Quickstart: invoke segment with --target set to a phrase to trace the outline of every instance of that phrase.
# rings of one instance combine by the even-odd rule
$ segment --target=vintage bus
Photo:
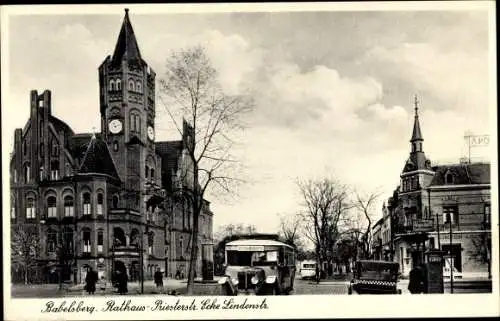
[[[317,271],[316,270],[317,264],[318,263],[313,260],[305,260],[300,263],[300,268],[299,272],[301,277],[301,279],[316,279],[316,275]]]
[[[236,295],[239,293],[262,295],[271,295],[288,294],[293,290],[296,267],[295,259],[296,253],[293,247],[280,241],[269,239],[240,239],[226,244],[225,249],[225,261],[226,263],[224,275],[219,281],[223,288],[223,294]]]

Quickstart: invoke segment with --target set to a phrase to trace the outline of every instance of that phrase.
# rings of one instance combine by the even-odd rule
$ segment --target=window
[[[31,179],[30,174],[30,165],[28,162],[26,165],[25,163],[24,171],[24,175],[25,183],[29,183]]]
[[[155,178],[155,172],[154,168],[151,168],[151,173],[150,177],[153,182]]]
[[[101,193],[97,194],[97,215],[103,215],[103,195],[104,194]]]
[[[57,217],[57,204],[56,197],[54,196],[49,196],[47,199],[47,216],[48,218],[52,218]]]
[[[114,141],[113,144],[113,149],[115,152],[118,151],[119,148],[118,141]]]
[[[115,194],[114,196],[113,194],[112,201],[112,205],[114,209],[118,208],[119,204],[119,196]]]
[[[145,178],[147,179],[149,175],[149,168],[146,164],[145,171]]]
[[[90,193],[84,193],[83,196],[83,215],[91,215],[91,199]]]
[[[453,184],[453,175],[450,173],[449,172],[446,176],[446,184]]]
[[[84,229],[82,233],[83,233],[83,253],[85,253],[87,254],[91,252],[91,233],[90,229]]]
[[[142,85],[140,81],[137,81],[136,86],[136,91],[140,93],[142,93]]]
[[[134,91],[135,89],[134,81],[131,79],[129,79],[129,82],[128,87],[129,91]]]
[[[103,230],[98,230],[97,239],[97,249],[99,253],[103,252]]]
[[[112,78],[109,82],[109,89],[110,91],[114,91],[115,89],[115,82]]]
[[[26,203],[26,218],[29,219],[35,219],[36,217],[35,199],[30,197],[31,198],[27,198]]]
[[[121,81],[122,80],[118,79],[116,81],[116,89],[117,91],[121,90]]]
[[[131,127],[131,131],[136,132],[140,132],[140,116],[136,114],[131,114],[130,119]]]
[[[59,162],[57,161],[52,161],[51,164],[51,171],[50,169],[51,180],[58,180],[59,178]]]
[[[44,155],[44,145],[42,142],[40,145],[40,155],[43,159]]]
[[[443,209],[443,220],[445,224],[458,224],[458,207],[455,205],[451,206],[444,206]]]
[[[18,170],[14,169],[13,174],[13,179],[14,183],[17,183],[17,171]]]
[[[58,157],[59,155],[59,145],[58,147],[57,143],[53,142],[52,147],[51,153],[53,157]]]
[[[485,204],[484,209],[484,215],[485,213],[484,222],[487,225],[491,224],[490,223],[490,206],[492,205],[488,204]]]
[[[67,163],[66,165],[65,163],[65,174],[66,176],[70,176],[72,172],[71,169],[71,165]]]
[[[51,230],[49,230],[47,238],[47,251],[50,253],[55,252],[56,248],[57,240],[57,234],[55,231]]]
[[[44,175],[44,171],[43,166],[40,166],[40,170],[39,174],[40,180],[43,180],[44,176],[43,173]]]
[[[74,202],[73,197],[68,195],[64,197],[64,216],[67,217],[73,217],[74,215]]]
[[[153,254],[154,236],[154,233],[152,232],[151,231],[148,235],[148,254],[151,255]]]
[[[15,219],[16,217],[16,207],[14,201],[11,205],[11,219]]]

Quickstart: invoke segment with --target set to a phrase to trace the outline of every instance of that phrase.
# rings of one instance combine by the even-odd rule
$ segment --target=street
[[[14,285],[12,288],[12,298],[40,298],[59,297],[82,296],[88,295],[84,290],[82,285],[71,286],[65,285],[63,291],[59,291],[59,284],[45,284],[41,285]],[[294,284],[294,291],[289,295],[347,295],[348,283],[348,278],[332,280],[323,280],[318,284],[314,281],[297,278]],[[483,280],[480,281],[462,280],[454,282],[454,294],[467,293],[491,293],[492,289],[492,285],[491,281]],[[186,285],[185,280],[166,279],[164,283],[164,296],[174,290],[181,295],[185,293]],[[217,283],[205,284],[198,283],[195,287],[195,295],[219,295]],[[144,295],[161,295],[151,280],[144,281]],[[128,291],[127,295],[140,295],[141,291],[139,282],[132,282],[128,284]],[[101,296],[118,295],[114,288],[108,287],[104,290],[99,287],[94,296]],[[401,280],[398,286],[402,291],[403,294],[409,294],[407,288],[408,284],[408,280]],[[450,294],[450,284],[445,282],[445,294]]]

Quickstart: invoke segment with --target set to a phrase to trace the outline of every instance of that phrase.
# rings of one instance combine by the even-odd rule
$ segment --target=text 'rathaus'
[[[99,278],[108,278],[113,271],[120,270],[127,273],[132,281],[139,279],[142,265],[146,278],[151,278],[158,267],[169,277],[177,273],[186,275],[190,256],[193,216],[185,200],[178,197],[176,192],[188,184],[182,173],[189,171],[189,163],[185,159],[185,151],[192,138],[192,127],[184,121],[182,140],[155,142],[155,73],[142,58],[129,18],[126,12],[113,55],[106,58],[99,68],[101,132],[76,134],[66,123],[52,115],[51,92],[47,90],[40,94],[35,90],[31,91],[30,117],[25,126],[15,130],[14,147],[10,163],[11,185],[12,261],[12,282],[58,282],[60,274],[63,281],[84,282],[88,266],[98,271]],[[199,219],[199,246],[212,241],[212,213],[207,200]],[[198,250],[196,274],[201,276],[201,251]]]

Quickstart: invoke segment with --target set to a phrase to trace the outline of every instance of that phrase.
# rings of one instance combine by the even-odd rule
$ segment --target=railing
[[[401,224],[397,224],[394,229],[394,233],[397,234],[402,234],[416,232],[427,232],[436,230],[435,221],[431,219],[412,219],[405,223]]]

